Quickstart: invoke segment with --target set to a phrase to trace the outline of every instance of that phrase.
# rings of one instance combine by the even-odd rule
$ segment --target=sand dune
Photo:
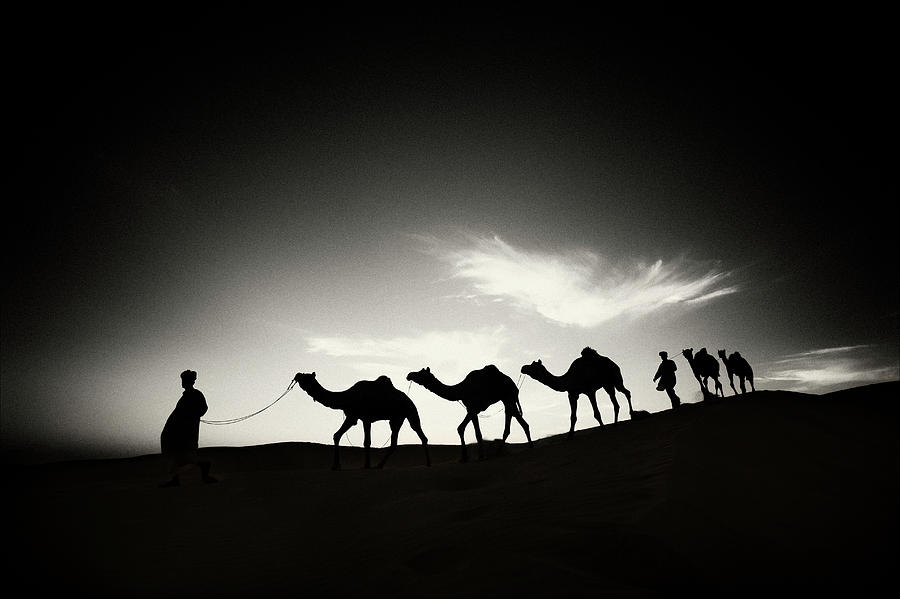
[[[165,468],[160,455],[118,460],[67,462],[15,469],[9,486],[11,533],[4,536],[8,589],[22,583],[29,592],[65,592],[67,596],[240,597],[285,596],[326,597],[580,597],[797,591],[862,590],[895,585],[900,458],[896,405],[900,383],[887,383],[822,396],[766,391],[686,406],[642,419],[582,431],[570,442],[561,435],[538,440],[535,447],[491,443],[488,460],[459,464],[457,446],[432,447],[433,467],[425,468],[420,445],[401,446],[382,470],[363,470],[360,449],[348,448],[342,453],[344,471],[330,471],[331,447],[298,443],[236,448],[204,448],[222,482],[208,486],[189,476],[178,489],[158,489]]]

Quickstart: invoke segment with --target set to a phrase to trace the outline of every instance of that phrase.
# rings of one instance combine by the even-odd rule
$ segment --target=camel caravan
[[[329,391],[320,384],[314,373],[296,373],[293,381],[316,402],[344,413],[345,420],[333,436],[334,454],[333,469],[340,469],[339,443],[344,434],[361,420],[364,432],[364,467],[370,469],[371,424],[383,420],[389,421],[391,432],[390,447],[376,467],[381,468],[396,448],[399,432],[405,420],[422,441],[426,466],[431,466],[427,438],[423,432],[417,408],[407,394],[395,388],[389,377],[382,376],[373,381],[360,381],[344,391]],[[457,428],[461,446],[461,462],[469,461],[464,432],[470,423],[475,431],[479,460],[485,457],[483,440],[478,416],[493,404],[502,403],[505,414],[505,425],[501,442],[506,443],[513,418],[521,426],[531,447],[533,442],[519,399],[519,386],[493,364],[471,372],[461,381],[452,385],[441,382],[428,367],[409,373],[406,378],[445,400],[461,402],[467,413]],[[607,393],[614,408],[614,422],[618,422],[620,407],[616,392],[622,393],[627,401],[631,419],[639,419],[651,415],[643,410],[634,410],[630,392],[625,386],[619,365],[591,348],[586,346],[564,374],[558,376],[549,372],[540,359],[521,367],[521,373],[556,391],[567,394],[570,406],[570,427],[567,438],[572,439],[575,434],[577,399],[583,394],[589,399],[596,421],[603,426],[595,395],[601,389]],[[718,360],[703,348],[695,353],[692,347],[681,351],[699,384],[705,400],[725,395],[719,377],[720,369]],[[754,392],[752,367],[737,351],[729,356],[723,348],[717,352],[725,366],[732,390],[737,394],[733,378],[738,376],[741,393],[746,393],[746,381]],[[671,363],[669,383],[660,383],[658,390],[667,389],[673,397],[675,364]],[[679,407],[680,401],[673,400],[673,409]],[[709,379],[713,380],[713,392],[709,391]],[[667,352],[659,352],[665,362]]]

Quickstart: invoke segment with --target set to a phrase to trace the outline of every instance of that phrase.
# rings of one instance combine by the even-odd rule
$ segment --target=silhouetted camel
[[[603,425],[596,401],[596,391],[602,388],[608,393],[614,408],[615,422],[618,421],[619,406],[615,393],[617,389],[624,394],[628,402],[630,416],[634,416],[630,391],[625,388],[620,368],[610,359],[600,355],[589,346],[582,350],[580,357],[574,360],[565,374],[558,376],[551,374],[542,363],[540,359],[522,367],[521,372],[556,391],[567,392],[571,409],[569,438],[573,438],[575,429],[577,400],[580,394],[585,394],[591,403],[595,419]]]
[[[725,366],[730,382],[731,387],[736,395],[737,393],[733,381],[733,376],[738,376],[741,393],[746,393],[745,380],[749,381],[752,391],[756,391],[753,381],[753,372],[752,368],[739,352],[735,352],[726,358],[726,351],[722,348],[717,352]]]
[[[382,376],[374,381],[359,381],[345,391],[335,392],[327,390],[317,381],[315,372],[309,374],[297,373],[294,378],[298,385],[317,402],[327,407],[343,411],[346,419],[333,437],[334,443],[334,458],[333,469],[340,469],[339,452],[339,442],[344,433],[361,420],[364,428],[365,468],[370,468],[371,422],[388,419],[391,430],[391,446],[377,467],[381,468],[396,448],[399,431],[404,421],[408,419],[411,427],[421,439],[425,451],[426,465],[431,466],[426,436],[422,431],[419,415],[415,405],[405,393],[395,388],[388,377]]]
[[[706,348],[701,348],[695,357],[693,353],[693,347],[682,351],[683,356],[687,359],[692,370],[700,385],[705,397],[707,395],[712,395],[708,390],[708,379],[713,377],[714,381],[715,397],[720,394],[724,398],[724,392],[721,384],[719,380],[719,364],[716,358],[707,353]]]
[[[407,376],[407,380],[417,383],[440,397],[452,401],[459,401],[465,406],[467,414],[457,429],[462,447],[461,461],[465,462],[468,458],[464,434],[465,429],[470,421],[473,425],[478,445],[479,459],[483,459],[484,455],[482,435],[477,415],[498,401],[503,402],[505,414],[505,426],[502,439],[504,443],[510,432],[511,420],[514,416],[523,429],[530,445],[533,445],[529,427],[523,417],[518,397],[518,388],[511,378],[504,374],[495,365],[488,365],[481,369],[472,371],[457,385],[447,385],[438,380],[427,367],[417,372],[410,372]]]

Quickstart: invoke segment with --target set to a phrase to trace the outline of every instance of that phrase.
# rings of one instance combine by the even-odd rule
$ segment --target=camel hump
[[[395,389],[390,378],[384,375],[383,375],[373,380],[363,380],[356,383],[347,390],[350,391],[366,393],[376,392],[379,393],[384,393]]]
[[[502,374],[500,370],[493,364],[489,364],[480,369],[471,371],[464,377],[464,382],[475,383],[481,383],[484,381],[489,381],[498,377],[496,376]]]
[[[592,350],[589,353],[584,353],[573,361],[568,371],[564,376],[574,376],[579,378],[599,376],[602,380],[606,380],[610,379],[617,380],[621,378],[621,372],[619,366],[609,358],[601,355]]]
[[[504,379],[511,381],[513,380],[510,377],[504,373],[496,366],[492,364],[489,364],[482,368],[480,372],[486,376],[493,380]]]
[[[587,346],[581,350],[581,357],[596,358],[602,358],[602,356],[592,347]]]
[[[385,375],[381,375],[372,382],[380,386],[387,387],[393,389],[394,387],[392,382],[390,378]]]
[[[585,347],[581,352],[581,357],[587,361],[595,363],[602,362],[606,365],[616,365],[609,357],[599,354],[594,348],[590,347]]]

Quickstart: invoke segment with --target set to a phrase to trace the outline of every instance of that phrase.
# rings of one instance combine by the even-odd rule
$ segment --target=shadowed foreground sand
[[[178,489],[157,489],[166,469],[159,455],[108,461],[68,462],[19,469],[13,475],[4,547],[7,588],[91,596],[530,597],[668,595],[678,593],[811,591],[896,589],[900,445],[897,420],[900,383],[887,383],[821,396],[762,391],[661,412],[645,419],[581,431],[572,442],[558,436],[538,440],[533,449],[511,444],[501,456],[496,442],[487,461],[458,464],[458,446],[432,447],[433,467],[425,468],[420,445],[402,445],[382,470],[361,470],[362,456],[357,448],[342,452],[344,471],[330,471],[331,447],[305,443],[204,449],[222,483],[204,486],[193,474]]]

